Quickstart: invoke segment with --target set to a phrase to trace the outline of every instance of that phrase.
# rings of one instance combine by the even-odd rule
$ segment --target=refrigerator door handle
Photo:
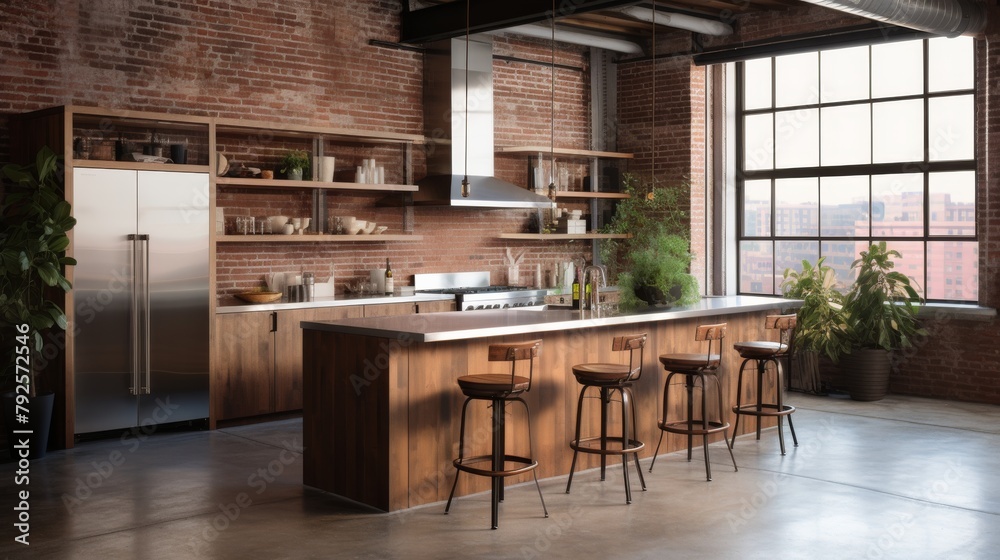
[[[132,263],[131,276],[131,296],[130,321],[131,339],[130,343],[131,363],[131,381],[129,389],[129,394],[138,395],[140,354],[138,344],[140,338],[139,327],[140,322],[139,311],[139,296],[137,282],[139,266],[139,250],[138,235],[130,233],[127,237],[131,244],[131,259]]]
[[[151,361],[150,357],[151,349],[150,313],[151,309],[150,298],[150,264],[149,247],[150,235],[141,233],[138,237],[142,250],[142,283],[143,336],[141,340],[141,364],[144,377],[140,386],[139,394],[151,395]]]

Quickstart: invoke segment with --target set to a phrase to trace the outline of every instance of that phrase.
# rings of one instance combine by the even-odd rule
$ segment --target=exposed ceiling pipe
[[[808,3],[899,26],[951,37],[962,35],[974,35],[984,30],[988,22],[985,7],[974,0],[802,0]]]
[[[639,7],[626,7],[619,10],[623,14],[638,20],[690,31],[706,35],[719,36],[730,36],[734,31],[731,26],[721,21],[699,18],[683,14],[656,11],[654,20],[654,9]]]
[[[568,30],[556,28],[555,33],[555,40],[557,41],[606,49],[612,51],[636,55],[643,53],[642,46],[632,42],[607,36]],[[543,39],[552,39],[552,29],[548,26],[537,24],[527,24],[508,28],[495,32],[512,33]]]

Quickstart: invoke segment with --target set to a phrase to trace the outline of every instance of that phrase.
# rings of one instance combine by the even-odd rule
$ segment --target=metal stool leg
[[[626,392],[627,390],[629,397],[629,408],[631,409],[632,421],[632,433],[635,434],[637,429],[637,415],[634,403],[634,396],[631,391],[630,387],[626,386],[621,389],[621,391]],[[641,485],[643,491],[646,491],[646,487],[642,470],[639,463],[638,452],[634,452],[633,456],[638,475]],[[627,461],[625,466],[627,469]],[[623,397],[623,403],[624,401],[624,395]]]
[[[687,402],[687,423],[688,427],[687,442],[687,459],[689,462],[692,460],[693,436],[691,432],[694,426],[693,419],[693,405],[694,399],[693,397],[694,381],[693,375],[687,374],[689,375],[685,375],[686,382]]]
[[[767,360],[757,359],[757,377],[756,394],[757,398],[756,409],[758,413],[756,419],[756,438],[759,442],[761,435],[761,416],[760,414],[763,409],[763,398],[762,394],[763,382],[763,376],[766,369]]]
[[[504,470],[504,458],[505,450],[504,446],[505,424],[505,407],[502,400],[493,398],[493,406],[492,463],[491,469],[495,472]],[[503,501],[503,495],[504,481],[502,476],[495,475],[491,477],[491,529],[498,529],[498,510],[499,502]]]
[[[603,453],[607,448],[607,432],[608,410],[610,395],[607,387],[600,387],[601,414],[600,423],[600,447],[602,452],[600,456],[600,480],[605,482],[606,476],[607,455]]]
[[[708,389],[705,375],[699,375],[702,385],[701,399],[702,413],[702,427],[704,431],[703,436],[703,452],[705,464],[707,480],[712,481],[709,451],[708,431],[709,425],[707,403],[707,397]],[[689,376],[692,381],[693,386],[693,376]],[[689,421],[691,418],[689,406]],[[690,459],[690,446],[689,448],[689,461]],[[689,442],[691,437],[689,434]]]
[[[464,457],[464,436],[466,425],[466,413],[468,405],[471,399],[467,398],[464,403],[462,409],[462,418],[460,430],[459,463]],[[456,469],[455,479],[446,505],[445,514],[449,513],[450,508],[455,491],[457,487],[458,478],[461,471]]]
[[[581,437],[581,423],[583,402],[588,385],[582,385],[578,400],[575,437],[574,441],[578,444]],[[573,458],[571,464],[571,468],[565,492],[569,494],[573,478],[579,451],[574,448]]]
[[[630,439],[630,436],[628,412],[629,404],[628,396],[623,389],[618,389],[622,399],[621,413],[622,429],[622,442],[623,448],[628,447]],[[623,452],[622,457],[623,475],[626,497],[626,504],[631,504],[631,493],[629,476],[628,471],[628,454]]]
[[[784,410],[783,399],[783,381],[784,373],[780,358],[775,359],[777,371],[777,378],[776,382],[777,394],[776,402],[778,411]],[[797,438],[795,432],[791,413],[787,417],[790,430],[793,440],[794,446],[798,446]]]
[[[737,393],[736,406],[734,410],[736,416],[733,429],[733,434],[731,447],[735,445],[735,439],[738,434],[738,428],[741,416],[742,416],[739,411],[742,403],[741,399],[742,393],[743,373],[745,367],[750,360],[751,359],[745,359],[742,363],[739,371],[737,385]]]
[[[531,431],[530,410],[524,400],[519,397],[512,399],[521,403],[525,408],[529,447],[529,455],[533,461],[535,456]],[[538,492],[543,509],[544,517],[548,518],[548,514],[547,510],[537,477],[537,469],[532,469],[532,472],[537,492]]]
[[[674,373],[670,372],[665,379],[662,412],[662,416],[659,439],[649,469],[651,473],[661,444],[667,421],[667,415],[669,404],[669,389],[671,379]]]
[[[735,432],[732,441],[732,445],[729,440],[727,431],[724,429],[723,434],[726,441],[726,446],[734,466],[734,470],[738,472],[738,469],[733,452],[733,447],[735,439]],[[720,382],[717,376],[712,375],[716,385],[719,404],[720,415],[724,415],[725,411],[723,401],[721,380]],[[720,422],[725,422],[724,417],[720,416]]]

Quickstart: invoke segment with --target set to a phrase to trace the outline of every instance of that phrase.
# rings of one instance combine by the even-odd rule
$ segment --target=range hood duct
[[[555,33],[555,41],[600,48],[626,54],[641,55],[643,51],[641,46],[633,42],[597,34],[562,29],[556,28]],[[552,29],[548,26],[537,24],[525,24],[496,31],[490,33],[512,33],[549,40],[552,38]]]
[[[494,177],[494,139],[492,70],[493,60],[492,38],[479,36],[468,41],[468,93],[466,93],[466,38],[455,38],[429,44],[425,50],[424,71],[424,114],[428,176],[418,181],[419,191],[414,194],[414,204],[463,207],[500,208],[553,208],[551,200],[532,191]],[[470,197],[461,197],[461,181],[467,173],[470,183]]]
[[[984,30],[987,24],[987,16],[984,6],[973,0],[802,0],[808,3],[899,26],[949,37],[955,37],[961,35],[974,35]]]

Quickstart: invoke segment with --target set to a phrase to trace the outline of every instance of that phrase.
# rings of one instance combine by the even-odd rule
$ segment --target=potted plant
[[[819,371],[819,356],[824,355],[835,363],[851,349],[846,317],[842,308],[843,296],[837,289],[838,284],[834,269],[824,264],[825,257],[820,257],[814,266],[805,259],[800,272],[788,267],[784,272],[781,288],[785,297],[802,300],[801,304],[796,311],[797,318],[792,347],[792,357],[795,361],[795,370],[799,372],[802,383],[800,389],[815,393],[822,392]]]
[[[282,167],[280,171],[285,174],[289,180],[302,180],[304,172],[308,170],[310,162],[309,153],[304,150],[290,150],[284,156],[281,161]]]
[[[689,274],[690,264],[693,257],[689,249],[689,241],[682,236],[669,234],[661,230],[651,235],[644,235],[645,241],[630,254],[630,271],[619,273],[618,280],[620,306],[627,310],[636,308],[644,305],[666,307],[693,303],[699,299],[698,285],[696,279]]]
[[[4,395],[5,423],[8,430],[8,441],[13,445],[12,429],[31,429],[34,438],[31,445],[32,459],[44,455],[54,399],[54,393],[43,393],[38,390],[39,365],[44,343],[43,332],[53,328],[66,329],[66,316],[59,303],[61,295],[72,288],[64,273],[65,267],[75,264],[75,260],[64,255],[69,243],[67,233],[75,224],[70,205],[63,197],[61,180],[63,173],[57,157],[49,148],[42,148],[32,165],[24,166],[9,164],[1,169],[6,180],[0,232],[0,329],[3,333],[5,356],[12,357],[5,370],[8,379],[13,376],[16,391]],[[20,422],[24,407],[28,409],[27,420],[38,423],[31,427]]]
[[[618,201],[612,218],[602,229],[602,233],[629,234],[629,238],[604,240],[601,245],[601,259],[608,269],[609,278],[619,286],[620,307],[627,310],[647,305],[668,305],[692,303],[698,299],[698,287],[696,279],[689,274],[692,256],[688,236],[688,215],[685,210],[689,189],[688,185],[683,183],[667,188],[643,181],[634,175],[627,173],[622,176],[622,192],[629,195],[628,199]]]
[[[894,270],[893,257],[900,258],[900,253],[894,250],[887,250],[885,241],[871,245],[867,251],[862,251],[860,257],[852,263],[852,268],[857,271],[857,277],[844,302],[843,310],[847,318],[852,351],[844,356],[841,364],[852,399],[864,401],[880,400],[887,394],[891,364],[890,358],[893,350],[911,346],[913,337],[927,333],[917,324],[915,303],[921,300],[907,275]]]

